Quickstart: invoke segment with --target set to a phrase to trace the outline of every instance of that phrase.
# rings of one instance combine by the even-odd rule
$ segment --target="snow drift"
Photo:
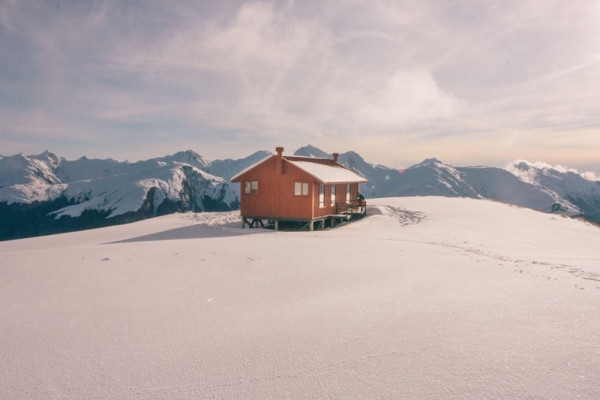
[[[336,229],[312,232],[281,232],[241,229],[237,212],[176,214],[114,227],[0,243],[0,335],[0,398],[29,400],[53,398],[139,399],[364,398],[514,398],[600,398],[600,315],[600,229],[585,222],[490,201],[459,198],[421,197],[370,200],[369,217]]]

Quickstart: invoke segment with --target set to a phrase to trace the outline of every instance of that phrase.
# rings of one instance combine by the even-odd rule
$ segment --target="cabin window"
[[[331,185],[331,206],[335,206],[336,196],[336,187],[335,185]]]
[[[304,182],[295,182],[294,187],[294,194],[298,196],[306,196],[310,193],[308,193],[309,187],[308,183]]]
[[[324,185],[320,185],[319,190],[319,207],[323,208],[324,206],[325,208],[325,187]]]
[[[244,193],[247,194],[258,194],[258,181],[245,181],[244,184]]]
[[[351,186],[350,184],[346,184],[346,202],[349,203],[351,202]]]

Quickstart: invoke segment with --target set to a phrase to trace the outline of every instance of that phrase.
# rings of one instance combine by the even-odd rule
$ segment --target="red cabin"
[[[366,204],[357,200],[359,192],[359,183],[367,183],[367,180],[338,163],[338,153],[334,153],[332,159],[292,156],[283,156],[283,147],[276,147],[277,155],[272,155],[232,177],[231,182],[240,182],[241,186],[240,195],[242,226],[256,227],[259,225],[264,226],[263,220],[271,221],[278,230],[280,222],[304,222],[304,226],[311,230],[324,226],[328,222],[332,225],[366,213]]]

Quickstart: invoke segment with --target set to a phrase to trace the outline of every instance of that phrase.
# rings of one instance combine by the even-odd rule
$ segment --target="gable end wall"
[[[302,219],[313,219],[312,211],[315,178],[289,163],[284,158],[282,164],[282,171],[278,172],[276,157],[272,157],[239,177],[241,188],[241,215],[245,217],[279,218]],[[309,194],[305,196],[294,196],[294,182],[304,182],[309,183]],[[244,181],[259,181],[259,187],[258,194],[244,194]]]

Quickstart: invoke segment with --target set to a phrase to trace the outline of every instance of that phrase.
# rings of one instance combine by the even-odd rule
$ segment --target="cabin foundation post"
[[[251,222],[248,218],[242,216],[242,228],[245,228],[245,225],[248,225],[248,228],[258,228],[259,226],[264,228],[264,224],[261,218],[252,218]]]
[[[277,231],[279,230],[279,222],[280,221],[276,220],[274,222],[274,230]]]

